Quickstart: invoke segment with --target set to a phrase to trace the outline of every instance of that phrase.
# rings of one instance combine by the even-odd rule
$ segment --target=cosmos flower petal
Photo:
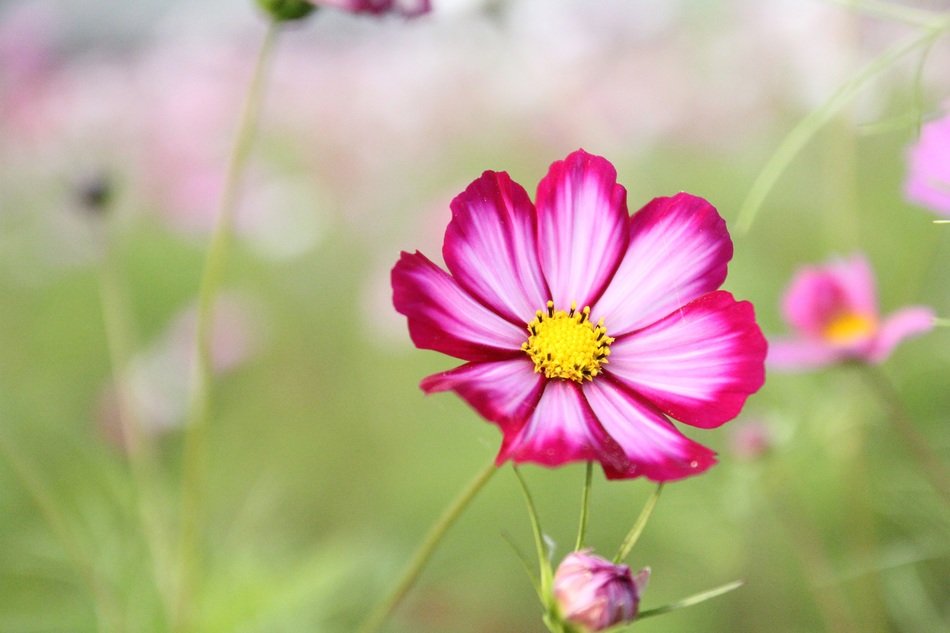
[[[618,384],[608,379],[594,381],[584,386],[585,397],[603,427],[622,448],[630,464],[624,469],[616,469],[604,464],[604,471],[609,478],[616,479],[644,476],[654,481],[670,481],[702,473],[716,463],[715,452],[689,439],[676,429],[664,416],[649,405],[640,401]]]
[[[767,363],[770,368],[791,372],[811,370],[832,364],[841,359],[840,353],[834,348],[819,340],[801,339],[771,339],[768,346]]]
[[[426,394],[451,390],[455,392],[485,418],[499,425],[503,432],[517,432],[527,417],[537,404],[544,387],[544,377],[534,372],[534,365],[525,355],[511,360],[469,363],[455,369],[429,376],[423,380],[420,386]]]
[[[510,459],[517,463],[531,462],[547,466],[557,466],[576,461],[596,461],[618,470],[625,470],[628,464],[621,449],[606,433],[594,416],[581,393],[580,385],[572,381],[552,380],[547,382],[540,400],[534,410],[517,432],[507,432],[497,459],[498,464]]]
[[[755,320],[754,309],[749,302],[737,302],[729,292],[717,291],[702,296],[650,326],[617,340],[612,346],[607,371],[630,389],[644,396],[665,413],[682,422],[704,428],[716,427],[737,416],[749,395],[758,390],[764,382],[764,362],[767,344]]]
[[[392,272],[393,300],[396,310],[408,318],[410,336],[417,347],[434,350],[465,360],[493,360],[520,353],[520,345],[525,339],[524,329],[506,320],[474,299],[449,275],[420,253],[411,254],[403,252]]]
[[[876,319],[877,309],[876,291],[872,272],[866,259],[859,255],[847,260],[836,260],[826,265],[805,267],[797,272],[783,298],[782,309],[785,320],[794,328],[807,336],[821,337],[826,326],[837,316],[844,314],[859,314]]]
[[[881,325],[868,353],[868,361],[876,363],[883,362],[903,339],[928,332],[935,327],[935,314],[931,308],[922,306],[914,306],[901,309],[887,317]]]
[[[626,190],[616,182],[616,170],[606,159],[578,150],[564,160],[553,163],[548,173],[539,184],[537,194],[539,249],[541,265],[555,304],[558,308],[567,309],[573,301],[580,307],[593,304],[611,278],[626,247],[628,240]]]
[[[918,141],[908,152],[908,174],[904,188],[906,197],[913,203],[929,208],[944,215],[950,215],[950,114],[945,114],[942,118],[929,122],[922,127]]]
[[[733,254],[733,247],[724,221],[713,206],[703,198],[680,192],[674,196],[655,198],[630,219],[630,240],[619,268],[594,309],[597,318],[604,317],[609,333],[615,337],[650,324],[705,293],[718,289],[726,277],[727,265]]]
[[[511,320],[523,324],[531,320],[536,310],[543,307],[550,297],[540,270],[537,253],[537,216],[533,205],[524,189],[504,173],[487,171],[452,202],[453,218],[446,230],[443,251],[444,259],[449,270],[464,288]]]

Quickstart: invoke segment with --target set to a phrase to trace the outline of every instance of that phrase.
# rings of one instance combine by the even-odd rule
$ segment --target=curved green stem
[[[620,548],[617,554],[614,558],[614,563],[619,563],[627,558],[638,540],[654,510],[657,503],[664,484],[659,482],[656,489],[648,499],[641,512],[631,529],[624,539]]]
[[[195,591],[199,539],[203,501],[203,469],[211,404],[212,360],[211,342],[214,300],[222,279],[231,244],[235,209],[243,176],[254,138],[263,96],[266,73],[279,29],[279,23],[271,21],[261,46],[240,120],[237,137],[228,168],[217,217],[206,256],[198,295],[194,383],[184,440],[183,455],[180,564],[180,573],[174,631],[187,627],[189,600]]]
[[[164,520],[155,500],[155,483],[158,469],[148,438],[143,429],[129,381],[123,374],[128,365],[134,346],[134,336],[130,312],[118,273],[118,265],[108,234],[102,244],[103,251],[99,274],[99,293],[109,354],[122,443],[127,455],[130,475],[133,485],[133,502],[151,562],[157,590],[169,617],[173,608],[164,548],[167,536],[164,529]]]
[[[930,448],[929,442],[919,431],[911,419],[896,388],[885,373],[876,366],[864,364],[861,368],[861,373],[869,385],[871,390],[879,399],[895,429],[913,452],[932,485],[944,498],[950,505],[950,471],[937,455]]]
[[[578,532],[574,548],[574,552],[580,550],[583,546],[585,538],[589,515],[589,499],[592,481],[593,463],[587,461],[586,468],[585,484],[583,488],[579,523]]]
[[[737,231],[744,234],[748,233],[762,205],[781,175],[813,136],[845,106],[857,96],[865,83],[922,45],[928,45],[950,28],[950,19],[943,15],[941,20],[929,24],[923,34],[917,33],[893,46],[869,63],[840,87],[822,107],[813,111],[799,122],[785,137],[758,175],[744,201],[738,215]]]
[[[387,598],[374,609],[358,630],[359,633],[372,633],[378,630],[407,594],[416,581],[440,542],[478,493],[498,470],[494,462],[485,467],[445,511],[433,526],[411,560],[394,588]]]

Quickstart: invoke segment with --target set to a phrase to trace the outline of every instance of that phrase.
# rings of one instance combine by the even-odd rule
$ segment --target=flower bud
[[[312,13],[316,8],[313,3],[306,0],[257,0],[259,6],[271,16],[275,20],[279,22],[289,21],[302,19]]]
[[[563,619],[573,625],[579,627],[586,633],[601,631],[616,625],[633,621],[637,616],[641,592],[645,589],[650,572],[648,568],[642,570],[633,578],[628,566],[614,564],[598,556],[592,555],[589,549],[571,553],[563,560],[554,576],[553,591]]]

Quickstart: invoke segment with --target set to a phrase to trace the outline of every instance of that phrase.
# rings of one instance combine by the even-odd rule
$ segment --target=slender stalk
[[[614,558],[614,563],[619,563],[627,558],[638,540],[653,512],[663,488],[663,483],[659,483],[656,489],[646,502],[641,512],[630,531],[625,537],[617,554]]]
[[[674,603],[651,609],[642,611],[638,614],[636,619],[639,620],[659,615],[698,604],[732,591],[742,586],[745,581],[738,580],[726,584],[703,592],[698,593],[678,601]]]
[[[930,448],[928,441],[919,431],[911,419],[904,405],[899,392],[885,373],[876,366],[865,364],[860,366],[861,374],[886,411],[893,426],[916,457],[932,485],[950,505],[950,471],[937,455]]]
[[[107,235],[102,242],[102,259],[99,271],[99,292],[116,399],[122,444],[128,458],[129,469],[133,484],[133,500],[150,558],[157,590],[163,602],[167,615],[171,617],[172,599],[170,593],[168,571],[164,565],[163,547],[167,536],[163,527],[163,518],[155,503],[155,485],[158,469],[147,435],[144,434],[131,386],[122,373],[128,366],[135,339],[130,312],[118,273],[118,267],[110,239]]]
[[[31,465],[27,463],[0,426],[0,453],[9,464],[12,470],[32,499],[75,567],[92,597],[99,625],[102,631],[120,631],[124,629],[114,596],[109,591],[96,569],[92,558],[70,528],[70,523],[60,511],[52,494]]]
[[[477,494],[487,483],[498,469],[493,461],[484,468],[443,513],[432,527],[412,558],[394,588],[384,601],[377,605],[360,627],[357,633],[372,633],[378,630],[399,604],[412,587],[444,536],[455,523]]]
[[[211,344],[214,302],[227,261],[231,244],[235,208],[246,165],[255,136],[256,126],[263,97],[266,74],[279,30],[279,24],[273,20],[269,25],[261,45],[239,123],[237,136],[226,175],[217,217],[206,256],[198,295],[196,345],[192,394],[184,440],[183,454],[180,565],[178,596],[173,630],[181,630],[186,627],[189,616],[189,600],[196,588],[203,501],[203,471],[211,406],[212,360]]]
[[[946,17],[928,25],[923,34],[917,33],[890,48],[869,63],[840,87],[823,106],[813,111],[801,120],[786,136],[762,169],[753,184],[739,212],[736,229],[741,233],[748,233],[763,203],[780,176],[813,136],[845,106],[858,95],[864,84],[922,45],[927,45],[950,28],[950,17]]]
[[[574,548],[575,552],[579,550],[583,547],[588,522],[589,510],[589,501],[592,479],[593,466],[592,462],[587,462],[586,469],[585,483],[583,488],[579,524],[578,532]]]
[[[826,2],[865,13],[872,16],[888,20],[900,22],[911,26],[926,27],[932,26],[935,21],[941,17],[938,13],[902,6],[892,3],[873,0],[825,0]]]
[[[513,469],[520,485],[527,506],[538,560],[540,593],[543,602],[548,601],[551,594],[550,590],[552,579],[551,567],[549,557],[545,552],[543,532],[537,510],[532,496],[526,482],[517,467],[514,465]]]

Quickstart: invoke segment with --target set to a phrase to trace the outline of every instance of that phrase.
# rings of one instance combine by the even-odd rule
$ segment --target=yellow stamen
[[[569,379],[581,383],[601,373],[601,366],[605,364],[610,353],[609,345],[615,340],[607,335],[602,318],[596,325],[590,321],[590,306],[578,311],[576,303],[572,303],[569,311],[555,310],[553,301],[548,301],[545,310],[538,310],[534,319],[527,326],[529,337],[521,347],[532,359],[537,373],[543,373],[548,378]]]
[[[873,334],[877,327],[876,320],[872,317],[860,313],[848,312],[840,315],[831,320],[824,328],[822,333],[825,339],[834,344],[847,344],[856,342]]]

